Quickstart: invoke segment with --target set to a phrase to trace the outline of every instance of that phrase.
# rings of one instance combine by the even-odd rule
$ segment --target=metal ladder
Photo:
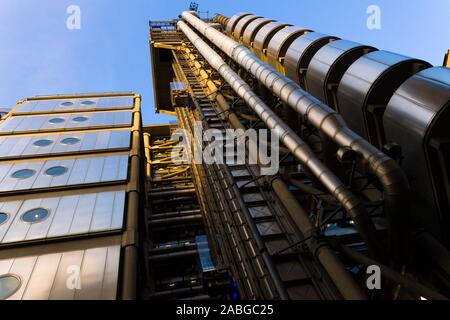
[[[259,287],[262,288],[261,280],[267,277],[272,278],[269,286],[273,289],[262,290],[259,298],[328,299],[337,297],[334,289],[327,286],[323,280],[324,273],[313,259],[312,254],[303,248],[294,245],[301,240],[278,199],[271,191],[269,186],[261,182],[254,165],[244,164],[246,165],[226,165],[209,174],[212,184],[217,186],[215,191],[222,190],[226,196],[226,201],[230,202],[234,201],[241,204],[232,214],[237,216],[238,212],[244,216],[249,229],[254,231],[248,241],[258,242],[262,243],[262,247],[255,246],[259,252],[256,254],[260,257],[262,252],[267,252],[269,256],[269,261],[265,261],[266,265],[263,272],[259,274]],[[195,98],[195,103],[207,128],[214,128],[224,132],[229,126],[228,122],[223,118],[223,114],[210,96],[198,77],[195,70],[181,52],[176,52],[177,59],[192,94]],[[280,281],[283,287],[273,290],[275,281]],[[231,178],[231,183],[226,183],[226,172]],[[272,269],[273,273],[270,276],[266,269]],[[194,47],[188,46],[191,50],[195,51]],[[256,259],[254,256],[248,259]],[[269,263],[273,267],[267,267]]]

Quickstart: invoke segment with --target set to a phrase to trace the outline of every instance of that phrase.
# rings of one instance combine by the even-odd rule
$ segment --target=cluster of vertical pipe
[[[307,144],[298,137],[293,130],[288,127],[251,89],[222,59],[214,50],[210,47],[183,21],[178,21],[178,27],[186,36],[208,62],[255,112],[280,138],[285,145],[300,162],[304,164],[318,176],[326,176],[328,182],[326,186],[348,211],[359,228],[364,239],[374,252],[377,252],[377,242],[375,238],[375,230],[363,206],[359,201],[334,174],[319,161]],[[329,273],[343,296],[349,299],[361,299],[365,296],[354,283],[344,268],[338,261],[328,246],[323,244],[313,249]],[[299,216],[295,218],[303,234],[310,236],[315,230],[303,209],[294,201],[287,201],[289,206],[295,206],[291,212],[295,212]],[[284,194],[289,194],[288,188],[284,186]],[[280,188],[279,181],[275,187]]]
[[[338,113],[305,91],[297,84],[260,60],[246,47],[233,40],[218,30],[213,28],[197,17],[195,13],[186,11],[181,16],[202,35],[220,49],[259,81],[286,104],[303,116],[303,118],[341,147],[349,147],[361,156],[371,172],[377,176],[383,187],[385,207],[390,223],[391,234],[396,235],[396,240],[391,243],[399,247],[393,250],[397,256],[403,256],[402,249],[407,247],[407,237],[404,233],[404,225],[405,221],[400,212],[407,212],[409,187],[406,177],[397,163],[350,129]],[[359,205],[355,198],[344,192],[342,195],[349,198],[337,198],[342,204],[357,216],[365,216],[360,214],[363,210]],[[334,177],[324,172],[313,170],[323,184],[329,188],[335,184]]]

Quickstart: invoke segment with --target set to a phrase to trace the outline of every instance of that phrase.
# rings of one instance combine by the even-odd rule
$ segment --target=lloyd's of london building
[[[139,180],[141,133],[140,96],[129,93],[45,97],[37,97],[21,101],[0,122],[0,299],[117,299],[135,291],[136,280],[134,276],[137,262],[136,244]]]
[[[447,299],[450,295],[450,131],[450,51],[441,67],[430,63],[248,13],[201,19],[197,12],[185,11],[177,20],[149,22],[155,112],[176,116],[178,124],[143,126],[141,122],[141,96],[130,93],[43,96],[22,100],[0,120],[0,299],[124,299],[371,300]],[[197,123],[205,130],[273,130],[280,138],[280,168],[275,175],[262,175],[263,163],[225,161],[191,164],[171,156],[186,151],[171,135],[179,126],[193,142]],[[382,267],[382,290],[373,290],[367,286],[368,266]]]

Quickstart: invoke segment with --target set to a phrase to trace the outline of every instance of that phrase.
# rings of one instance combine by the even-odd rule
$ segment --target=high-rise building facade
[[[250,161],[252,142],[244,140],[240,143],[249,153],[241,163],[224,158],[220,163],[190,165],[195,184],[201,210],[216,268],[227,272],[238,293],[236,297],[248,299],[441,299],[450,294],[445,284],[449,278],[449,189],[448,134],[444,129],[450,113],[450,72],[446,59],[443,66],[433,67],[427,62],[247,13],[240,13],[230,18],[218,14],[213,20],[200,18],[197,11],[182,12],[178,21],[150,21],[150,42],[153,71],[156,111],[175,115],[195,147],[190,152],[194,157],[196,145],[204,152],[210,144],[197,140],[196,130],[216,130],[215,141],[224,139],[224,151],[229,143],[227,130],[270,130],[280,141],[279,148],[267,141],[268,148],[280,154],[279,170],[273,175],[263,175],[264,163]],[[382,290],[375,290],[366,281],[374,266],[381,269]]]
[[[450,117],[450,73],[447,56],[443,66],[435,67],[423,61],[247,13],[203,19],[194,11],[184,11],[176,21],[150,21],[150,50],[153,78],[155,112],[173,115],[176,123],[144,126],[141,119],[141,96],[132,92],[43,96],[22,100],[0,120],[0,299],[107,299],[284,300],[443,299],[450,296],[450,232],[450,141],[447,127]]]
[[[0,299],[28,300],[65,299],[69,300],[134,298],[137,282],[133,270],[137,264],[137,219],[139,207],[140,169],[143,152],[142,129],[140,111],[140,96],[129,93],[34,97],[20,101],[0,123]]]

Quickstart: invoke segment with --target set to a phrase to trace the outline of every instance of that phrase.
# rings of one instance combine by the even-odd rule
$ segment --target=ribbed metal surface
[[[399,226],[402,219],[396,208],[408,206],[403,197],[407,192],[407,185],[406,178],[396,162],[388,157],[348,128],[342,118],[329,107],[323,104],[302,89],[287,77],[283,76],[254,56],[247,47],[239,44],[223,34],[212,28],[188,12],[184,12],[182,16],[198,31],[235,61],[259,80],[267,88],[289,106],[303,116],[305,120],[318,129],[340,146],[350,147],[364,159],[368,161],[370,171],[379,177],[383,187],[384,194],[389,210],[391,225]],[[341,188],[344,194],[336,196],[337,199],[349,199],[341,202],[355,221],[360,220],[356,224],[365,229],[359,233],[367,238],[363,240],[372,247],[371,252],[382,252],[376,236],[373,222],[368,219],[367,212],[354,195]],[[333,178],[329,179],[315,168],[310,170],[322,181],[325,186],[331,186]],[[393,229],[397,229],[396,236],[404,239],[404,235],[399,228],[393,227]],[[333,189],[335,194],[337,189]]]
[[[413,195],[410,199],[413,203],[412,210],[417,218],[423,221],[423,225],[432,227],[432,232],[438,236],[445,236],[448,232],[448,224],[443,223],[448,217],[448,196],[437,197],[438,192],[445,194],[445,185],[449,183],[450,177],[443,170],[439,162],[439,156],[436,149],[441,149],[445,155],[445,145],[448,151],[450,86],[450,69],[442,67],[436,67],[424,70],[409,79],[397,90],[387,106],[383,119],[387,140],[399,144],[402,148],[402,167],[408,175],[412,177],[411,184]],[[445,162],[445,158],[441,157],[441,161]],[[447,160],[447,171],[449,165]]]
[[[285,56],[284,67],[286,76],[294,80],[304,88],[305,88],[305,83],[304,78],[311,60],[320,48],[337,38],[331,36],[315,32],[310,32],[296,39],[288,48]]]
[[[91,248],[85,250],[69,251],[63,251],[54,253],[21,257],[16,257],[0,260],[0,275],[11,274],[21,279],[19,289],[7,300],[111,300],[116,298],[120,255],[120,245],[115,245],[107,247]],[[80,270],[80,290],[70,286],[72,272]],[[76,278],[72,283],[76,285]]]
[[[226,29],[227,33],[231,35],[232,35],[235,28],[237,24],[240,20],[246,16],[250,15],[250,13],[239,13],[231,17],[227,24]]]
[[[54,131],[71,130],[79,128],[84,128],[117,127],[130,126],[132,121],[132,111],[124,111],[122,112],[98,112],[94,113],[47,115],[31,116],[18,116],[9,118],[4,122],[0,124],[0,134],[23,133],[33,131]],[[85,117],[87,121],[73,121],[84,117]],[[60,120],[52,120],[54,119],[62,119]],[[52,121],[57,121],[53,123]]]
[[[424,61],[385,51],[374,51],[360,58],[350,66],[344,75],[340,83],[337,93],[338,106],[341,114],[348,124],[350,128],[368,140],[376,146],[380,147],[384,139],[384,132],[380,132],[382,128],[377,128],[377,119],[374,111],[368,111],[369,105],[378,106],[378,112],[382,114],[387,103],[397,88],[407,79],[422,69],[432,66]]]
[[[82,234],[89,234],[122,229],[125,203],[125,191],[113,191],[111,192],[89,193],[88,194],[63,196],[64,197],[40,198],[21,201],[0,202],[0,212],[8,214],[8,220],[0,225],[0,243],[3,244],[70,236]],[[31,224],[23,221],[22,216],[29,211],[37,208],[41,208],[48,210],[49,214],[45,219],[38,223]]]
[[[255,19],[261,18],[261,17],[254,15],[248,15],[239,20],[239,21],[236,25],[233,32],[233,36],[238,42],[241,38],[246,28],[251,22],[257,20]]]
[[[26,101],[17,108],[14,113],[18,114],[23,113],[42,113],[65,112],[89,110],[121,109],[132,109],[134,104],[134,97],[130,96],[131,97],[116,97],[94,98],[67,99],[63,100],[36,100]]]
[[[272,22],[263,26],[258,32],[255,37],[254,42],[254,52],[257,57],[261,58],[265,57],[263,51],[267,48],[270,41],[275,34],[280,30],[291,25],[279,22]]]
[[[66,153],[76,153],[80,152],[122,149],[128,149],[130,146],[130,134],[129,130],[114,130],[110,131],[85,132],[50,134],[35,136],[16,136],[0,137],[0,157],[4,159],[15,157],[46,155],[54,155]],[[38,146],[41,141],[44,141],[46,145]]]
[[[277,135],[284,146],[289,149],[294,157],[308,168],[343,206],[355,221],[356,226],[360,228],[362,236],[369,235],[366,243],[375,243],[374,232],[374,226],[370,223],[366,224],[359,221],[368,215],[360,202],[340,179],[318,159],[309,146],[287,125],[251,90],[250,86],[231,69],[220,57],[215,51],[211,48],[194,32],[184,22],[179,21],[177,26],[182,30],[197,49],[215,70],[217,70],[224,79],[232,88],[264,122],[273,133]]]
[[[282,29],[275,34],[268,44],[267,51],[269,65],[270,64],[275,67],[279,70],[282,71],[281,65],[279,59],[285,56],[289,46],[293,43],[295,39],[306,33],[311,31],[311,30],[299,27],[293,26],[291,27],[287,27]]]
[[[337,110],[337,104],[334,96],[342,77],[351,64],[363,55],[375,50],[375,48],[358,43],[346,40],[335,40],[322,47],[312,58],[307,71],[306,78],[309,92],[314,96]]]
[[[116,156],[111,156],[71,159],[57,160],[51,160],[36,162],[4,163],[0,165],[0,192],[9,192],[23,190],[57,187],[63,187],[76,185],[118,181],[126,180],[128,175],[128,155],[120,155]],[[34,174],[30,177],[25,179],[18,179],[13,177],[12,174],[20,170],[33,170]],[[68,168],[64,174],[57,176],[51,176],[45,173],[49,168],[60,167]]]
[[[274,21],[274,20],[263,18],[258,18],[250,23],[245,29],[242,36],[242,43],[243,43],[250,46],[252,42],[253,42],[256,35],[263,26],[269,24],[269,23]]]

